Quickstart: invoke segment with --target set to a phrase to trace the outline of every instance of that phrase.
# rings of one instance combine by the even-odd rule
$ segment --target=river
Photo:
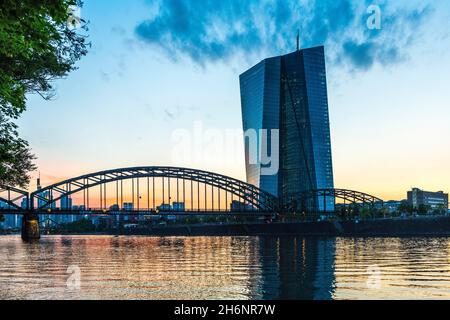
[[[429,237],[425,238],[364,238],[278,237],[184,237],[44,236],[38,243],[24,244],[18,236],[0,236],[0,299],[340,299],[450,299],[450,238]]]

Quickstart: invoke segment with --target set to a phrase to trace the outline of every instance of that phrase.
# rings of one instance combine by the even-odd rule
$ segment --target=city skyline
[[[79,63],[79,70],[57,83],[57,98],[50,102],[42,101],[38,96],[30,96],[28,110],[18,122],[21,134],[27,139],[38,157],[37,163],[42,176],[42,185],[48,185],[66,178],[104,169],[137,165],[171,165],[172,132],[180,128],[191,128],[193,122],[200,121],[209,127],[221,129],[238,129],[241,125],[238,75],[265,56],[286,52],[285,48],[295,49],[296,29],[291,30],[292,36],[273,52],[263,52],[241,59],[238,55],[212,61],[205,59],[205,65],[199,66],[190,56],[171,59],[161,50],[155,50],[141,39],[138,32],[140,23],[156,15],[145,2],[129,8],[116,2],[109,5],[100,2],[86,3],[80,14],[90,22],[90,36],[93,46],[86,59]],[[450,158],[450,152],[438,137],[449,137],[450,127],[445,123],[450,111],[446,108],[450,98],[445,86],[450,69],[449,54],[444,48],[449,39],[448,33],[434,33],[434,25],[448,21],[448,4],[434,4],[427,15],[435,18],[418,21],[406,53],[406,58],[384,64],[376,61],[366,68],[357,68],[357,64],[340,64],[331,58],[335,51],[330,41],[326,41],[328,82],[332,147],[336,187],[342,187],[364,191],[387,200],[405,198],[406,191],[414,186],[433,191],[450,191],[450,174],[446,166]],[[193,168],[210,170],[245,180],[244,153],[242,149],[240,165],[221,167],[213,162],[201,163]],[[359,10],[361,29],[365,29],[366,10]],[[306,37],[301,31],[300,41],[303,48],[308,44]],[[390,10],[388,4],[382,3],[382,13]],[[378,32],[389,31],[389,21]],[[29,189],[35,190],[34,180]]]

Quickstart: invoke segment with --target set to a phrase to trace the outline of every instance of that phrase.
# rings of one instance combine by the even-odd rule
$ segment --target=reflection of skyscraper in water
[[[319,300],[331,299],[334,289],[334,256],[335,250],[334,239],[328,238],[277,237],[262,237],[260,242],[261,287],[260,290],[262,299],[321,299]]]
[[[333,298],[333,294],[335,289],[335,258],[336,244],[335,239],[325,238],[317,238],[317,265],[315,274],[314,287],[320,289],[314,291],[314,299],[319,300],[328,300]]]

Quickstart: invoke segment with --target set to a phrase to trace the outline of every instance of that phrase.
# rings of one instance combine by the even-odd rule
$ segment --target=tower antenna
[[[296,41],[297,47],[296,45],[297,51],[299,51],[299,45],[300,47],[299,40],[300,36],[299,32],[300,32],[298,28],[297,33],[297,38],[296,39],[297,43]]]

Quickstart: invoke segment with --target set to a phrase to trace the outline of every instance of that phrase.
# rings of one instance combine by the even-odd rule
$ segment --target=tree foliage
[[[78,33],[76,28],[71,27],[69,22],[73,16],[70,6],[81,5],[79,0],[2,0],[0,7],[0,64],[0,111],[6,116],[16,118],[26,109],[26,93],[36,93],[49,100],[54,94],[52,81],[65,76],[71,71],[75,69],[75,62],[87,53],[86,37]],[[83,23],[82,28],[86,29],[86,24]]]
[[[28,146],[27,142],[20,138],[17,132],[17,127],[10,119],[17,119],[26,108],[27,94],[38,94],[45,99],[51,99],[54,95],[53,81],[64,77],[76,68],[75,63],[83,56],[87,54],[88,43],[85,35],[79,33],[87,30],[85,21],[75,16],[72,9],[83,5],[80,0],[1,0],[0,5],[0,174],[0,183],[11,185],[25,186],[29,181],[29,172],[35,168],[32,162],[34,158]],[[75,21],[78,28],[73,27]]]
[[[420,204],[418,208],[417,209],[418,214],[422,215],[426,215],[430,210],[431,209],[430,206],[424,204]]]
[[[30,178],[28,173],[36,169],[34,163],[33,165],[34,156],[31,152],[27,142],[19,137],[17,130],[17,125],[6,119],[6,117],[0,114],[0,183],[6,185],[25,187],[28,183]]]
[[[400,213],[407,213],[412,214],[414,211],[414,207],[406,201],[402,201],[398,209]]]

